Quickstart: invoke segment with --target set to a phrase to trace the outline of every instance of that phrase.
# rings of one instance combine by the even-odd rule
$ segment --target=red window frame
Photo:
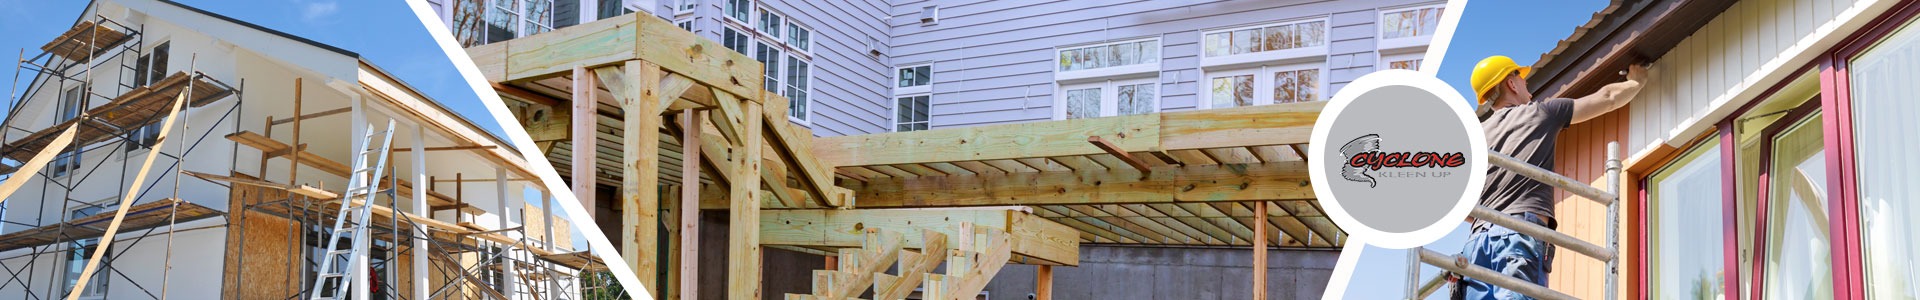
[[[1723,227],[1725,242],[1725,290],[1729,299],[1761,299],[1765,278],[1748,278],[1764,272],[1767,196],[1766,191],[1771,169],[1771,138],[1787,125],[1809,115],[1816,109],[1821,114],[1827,167],[1830,243],[1835,299],[1864,299],[1864,271],[1854,152],[1852,101],[1849,70],[1850,61],[1910,22],[1920,22],[1920,0],[1902,0],[1795,72],[1800,73],[1818,70],[1820,91],[1817,97],[1767,129],[1761,150],[1760,175],[1757,181],[1754,236],[1752,274],[1743,274],[1739,269],[1738,210],[1737,150],[1731,128],[1737,118],[1760,102],[1752,100],[1719,121],[1716,134],[1721,135],[1722,157]],[[1632,280],[1638,284],[1637,295],[1642,299],[1650,297],[1649,271],[1648,210],[1647,178],[1652,174],[1636,174],[1638,196],[1633,221],[1632,238],[1639,242],[1629,262],[1639,267]],[[1791,81],[1775,83],[1754,99],[1767,99]],[[1752,290],[1738,289],[1741,280],[1754,279]],[[1676,154],[1691,149],[1678,149]]]

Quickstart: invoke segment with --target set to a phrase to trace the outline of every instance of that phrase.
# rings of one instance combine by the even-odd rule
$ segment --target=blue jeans
[[[1555,247],[1534,237],[1518,233],[1505,227],[1489,224],[1483,224],[1475,227],[1461,256],[1474,265],[1487,268],[1521,280],[1528,281],[1543,286],[1547,285],[1547,275],[1551,270],[1551,262]],[[1462,277],[1455,286],[1454,299],[1483,300],[1504,300],[1533,299],[1517,292],[1470,278]],[[1539,216],[1531,213],[1520,213],[1513,216],[1538,224],[1545,224]]]

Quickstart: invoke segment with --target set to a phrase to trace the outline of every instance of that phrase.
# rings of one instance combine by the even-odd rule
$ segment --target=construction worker
[[[1647,76],[1644,67],[1636,65],[1627,67],[1625,81],[1609,84],[1592,94],[1576,99],[1559,98],[1536,101],[1527,86],[1526,79],[1531,70],[1504,56],[1492,56],[1480,61],[1473,71],[1471,82],[1478,96],[1478,113],[1489,149],[1548,170],[1553,170],[1556,140],[1560,131],[1570,125],[1584,122],[1626,105],[1642,88]],[[1521,234],[1504,227],[1470,218],[1471,232],[1460,260],[1545,287],[1555,247],[1537,238]],[[1554,213],[1554,187],[1495,166],[1491,166],[1478,204],[1548,228],[1557,228]],[[1452,299],[1531,299],[1514,291],[1469,278],[1459,278],[1454,285]]]

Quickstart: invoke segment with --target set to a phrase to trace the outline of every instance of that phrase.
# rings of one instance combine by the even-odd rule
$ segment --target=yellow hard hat
[[[1519,76],[1524,80],[1530,74],[1531,68],[1517,65],[1510,57],[1496,55],[1481,60],[1474,69],[1471,82],[1480,105],[1484,105],[1487,100],[1485,96],[1491,89],[1505,82],[1507,75],[1517,71]]]

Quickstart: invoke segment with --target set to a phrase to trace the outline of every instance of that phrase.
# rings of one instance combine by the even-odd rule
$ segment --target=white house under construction
[[[576,299],[582,291],[575,277],[597,267],[591,257],[572,249],[568,223],[544,212],[520,195],[541,187],[516,151],[354,53],[166,0],[104,0],[91,2],[73,24],[43,24],[72,28],[27,54],[17,71],[32,83],[15,87],[0,139],[3,168],[4,227],[0,227],[0,298],[17,299],[111,299],[284,299],[336,295],[340,279],[317,285],[316,281],[353,272],[353,287],[370,293],[361,299]],[[334,221],[347,210],[367,221],[342,227]],[[364,256],[365,267],[352,267],[346,259]],[[345,267],[321,270],[328,260]]]

